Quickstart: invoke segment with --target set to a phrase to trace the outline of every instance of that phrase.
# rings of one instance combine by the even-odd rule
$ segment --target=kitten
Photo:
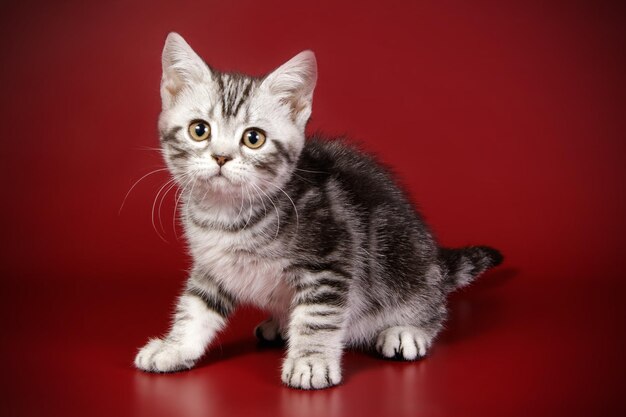
[[[424,357],[446,318],[446,294],[469,283],[479,274],[503,260],[498,250],[483,246],[454,249],[440,248],[407,196],[384,168],[369,156],[337,140],[305,139],[305,127],[310,116],[317,73],[315,56],[306,50],[263,78],[219,72],[209,67],[177,33],[169,34],[163,51],[162,104],[159,126],[162,150],[167,166],[182,189],[182,219],[193,261],[186,287],[178,301],[171,329],[165,337],[152,340],[137,353],[135,367],[152,372],[169,372],[193,367],[239,303],[253,304],[269,312],[272,317],[258,325],[254,333],[263,341],[287,340],[287,354],[282,367],[282,383],[297,388],[318,390],[341,382],[341,356],[345,347],[375,348],[383,357],[414,360]]]

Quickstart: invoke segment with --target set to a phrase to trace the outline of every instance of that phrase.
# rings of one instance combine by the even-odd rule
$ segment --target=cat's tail
[[[444,279],[444,283],[449,291],[464,287],[470,283],[479,275],[490,268],[499,265],[503,260],[502,254],[496,249],[486,246],[471,246],[457,249],[445,248],[440,248],[439,253],[439,262]]]

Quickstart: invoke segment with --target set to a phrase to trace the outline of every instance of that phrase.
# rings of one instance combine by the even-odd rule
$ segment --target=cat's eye
[[[252,128],[246,130],[243,135],[242,140],[243,144],[249,148],[254,149],[260,148],[266,141],[266,137],[264,133],[260,129]]]
[[[210,135],[211,131],[210,126],[207,122],[201,121],[196,121],[191,123],[188,130],[190,135],[193,140],[198,141],[203,141],[208,139]]]

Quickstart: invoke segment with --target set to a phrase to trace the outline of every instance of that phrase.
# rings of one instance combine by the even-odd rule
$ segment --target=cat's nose
[[[216,161],[219,166],[223,166],[226,162],[232,159],[231,157],[224,155],[211,155]]]

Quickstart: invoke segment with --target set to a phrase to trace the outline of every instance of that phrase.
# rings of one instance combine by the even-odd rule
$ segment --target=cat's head
[[[192,182],[210,198],[239,195],[243,188],[258,187],[262,192],[273,193],[287,181],[294,168],[305,141],[304,129],[311,113],[312,97],[317,75],[315,55],[310,51],[302,52],[263,78],[259,78],[233,73],[221,73],[209,67],[177,33],[170,33],[166,41],[162,57],[163,72],[161,84],[162,111],[159,120],[159,125],[163,154],[170,170],[181,186]]]

